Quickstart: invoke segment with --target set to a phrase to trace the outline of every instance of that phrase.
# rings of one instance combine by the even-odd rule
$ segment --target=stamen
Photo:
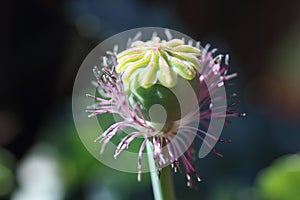
[[[196,48],[200,49],[201,48],[201,44],[200,41],[197,41],[195,47],[196,45]]]
[[[225,56],[225,65],[227,65],[228,67],[229,63],[229,55],[227,53]]]
[[[132,40],[132,42],[134,42],[140,40],[140,39],[142,35],[142,33],[140,31],[138,32],[137,33]]]
[[[143,142],[140,148],[138,156],[138,179],[139,183],[141,181],[142,165],[142,154],[145,148],[147,141],[148,143],[148,138],[146,138]]]
[[[233,78],[237,77],[238,74],[236,73],[234,73],[226,76],[226,80],[229,80]]]
[[[127,49],[131,47],[132,45],[132,39],[130,37],[127,42],[127,46],[126,44],[127,48]]]
[[[196,178],[198,182],[201,182],[202,180],[200,176],[196,173],[195,174]]]
[[[152,40],[157,37],[157,32],[153,32],[152,35],[151,41]]]
[[[168,40],[171,40],[172,39],[172,35],[169,29],[165,29],[165,34]]]
[[[235,93],[224,96],[219,95],[220,88],[230,85],[226,80],[236,77],[236,73],[227,75],[229,56],[225,54],[225,66],[222,66],[223,55],[212,57],[217,49],[213,49],[209,51],[210,45],[208,44],[203,48],[198,41],[193,47],[193,41],[189,40],[186,45],[183,40],[173,39],[170,30],[164,30],[168,41],[161,40],[157,37],[157,33],[153,33],[152,40],[147,42],[139,41],[141,37],[141,32],[137,33],[134,38],[128,40],[128,50],[117,55],[118,45],[114,46],[113,51],[107,53],[112,56],[102,58],[102,65],[104,66],[101,71],[94,65],[93,72],[97,80],[91,83],[98,88],[101,97],[97,97],[89,94],[85,95],[97,102],[87,107],[88,116],[92,117],[106,113],[111,113],[118,114],[123,120],[112,125],[97,138],[95,142],[103,143],[99,153],[103,153],[106,146],[115,135],[126,128],[136,129],[121,139],[113,155],[115,159],[124,151],[129,148],[130,143],[139,137],[146,137],[139,149],[137,162],[138,172],[138,181],[142,180],[142,155],[147,141],[152,143],[154,149],[153,156],[158,170],[158,179],[163,165],[170,161],[172,167],[175,173],[181,170],[178,160],[179,155],[186,173],[187,183],[188,187],[194,188],[191,173],[193,173],[199,183],[202,180],[196,172],[196,168],[194,164],[195,155],[191,147],[188,143],[193,135],[217,155],[223,157],[209,142],[209,138],[217,142],[229,143],[232,141],[220,139],[212,134],[196,127],[192,127],[191,123],[198,122],[200,126],[208,127],[211,119],[220,118],[225,118],[225,124],[229,124],[227,117],[247,116],[245,113],[239,114],[235,108],[240,101],[235,101],[227,105],[220,103],[226,98],[237,97]],[[176,84],[171,75],[173,73],[172,69],[177,68],[179,75],[183,77],[195,75],[199,80],[200,86],[199,107],[188,114],[182,119],[182,124],[174,123],[169,132],[165,133],[152,127],[150,122],[146,121],[143,115],[139,102],[135,102],[130,104],[125,91],[122,78],[128,76],[129,81],[132,73],[129,69],[139,69],[146,66],[155,67],[162,69],[163,77],[170,76],[162,80],[157,81],[164,81],[168,86]],[[125,56],[129,56],[133,64],[127,66],[123,63],[125,71],[116,72],[116,67],[129,57]],[[161,45],[158,50],[159,59],[155,58],[149,49],[158,44]],[[141,56],[142,62],[137,62],[140,55],[144,52],[150,52],[147,58]],[[162,152],[164,142],[167,148],[167,156]],[[160,62],[159,67],[155,66],[152,57]],[[146,83],[151,75],[148,74],[145,79],[141,79]],[[185,58],[190,62],[186,62],[179,59],[180,56]],[[171,141],[176,135],[178,140]],[[173,47],[174,54],[170,51]],[[176,134],[180,131],[184,134]],[[194,65],[187,65],[191,62]],[[117,56],[121,56],[118,61]],[[165,65],[160,64],[164,61]],[[225,109],[226,113],[221,112]],[[193,67],[198,64],[198,67]],[[229,110],[226,108],[233,108]]]

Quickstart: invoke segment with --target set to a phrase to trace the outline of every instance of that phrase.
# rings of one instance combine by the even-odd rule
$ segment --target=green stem
[[[148,141],[146,146],[148,154],[148,160],[152,185],[154,197],[155,200],[176,200],[175,195],[172,177],[171,171],[169,167],[168,166],[164,167],[161,171],[160,178],[158,178],[158,170],[155,164],[155,160],[153,158],[153,154],[149,154],[149,152],[153,152],[153,148],[152,144]]]

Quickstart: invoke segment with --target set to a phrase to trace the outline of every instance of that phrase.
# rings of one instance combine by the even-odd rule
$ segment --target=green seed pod
[[[202,66],[198,58],[201,54],[201,50],[190,45],[186,45],[183,40],[173,39],[168,41],[162,40],[158,37],[154,37],[150,40],[145,42],[139,41],[132,43],[131,47],[117,55],[118,63],[116,67],[116,72],[121,74],[122,80],[124,84],[125,90],[129,98],[132,105],[136,102],[140,104],[143,114],[147,121],[150,121],[149,110],[154,104],[159,104],[165,109],[167,116],[166,121],[170,122],[178,120],[192,109],[193,105],[187,105],[183,111],[177,96],[171,91],[178,90],[183,82],[186,81],[191,85],[194,94],[198,97],[200,89],[199,77],[197,75],[197,71],[201,70]],[[152,122],[156,122],[155,119],[151,119]]]
[[[180,90],[181,85],[183,84],[184,80],[183,78],[179,77],[176,85],[172,88],[168,88],[160,84],[155,84],[147,88],[139,87],[135,89],[134,88],[127,90],[127,94],[129,97],[131,104],[134,104],[134,102],[138,102],[140,104],[143,115],[147,121],[150,121],[149,111],[152,106],[158,104],[162,106],[165,110],[167,115],[166,122],[170,122],[175,121],[181,119],[181,117],[190,112],[195,105],[191,104],[187,105],[183,109],[179,101],[177,95],[172,91]],[[192,86],[193,92],[197,98],[199,97],[200,85],[198,78],[195,78],[187,82]],[[151,122],[160,122],[153,119],[152,117]]]

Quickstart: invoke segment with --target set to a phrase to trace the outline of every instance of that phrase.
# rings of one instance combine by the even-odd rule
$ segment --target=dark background
[[[115,0],[77,0],[73,1],[45,0],[30,1],[1,1],[0,6],[0,130],[0,194],[3,199],[26,199],[33,199],[30,183],[34,189],[40,180],[35,176],[49,172],[41,170],[35,173],[34,169],[22,170],[37,152],[54,152],[50,156],[59,167],[61,189],[57,189],[60,197],[45,195],[36,199],[153,199],[148,177],[141,183],[137,183],[135,174],[126,175],[107,168],[99,163],[88,153],[79,140],[72,121],[71,100],[72,89],[76,74],[84,58],[98,43],[115,34],[128,29],[149,26],[165,27],[179,31],[188,35],[204,44],[209,42],[213,47],[217,47],[223,53],[229,53],[231,58],[231,71],[237,71],[240,75],[234,82],[241,101],[239,111],[247,113],[247,117],[240,119],[233,119],[230,127],[226,128],[222,136],[233,140],[233,144],[220,144],[216,147],[225,155],[222,160],[212,154],[199,161],[199,172],[204,178],[204,182],[198,185],[198,191],[190,190],[185,186],[185,178],[183,174],[174,175],[178,199],[256,199],[256,178],[260,170],[272,164],[273,160],[287,154],[297,153],[300,149],[300,78],[300,4],[298,0],[282,1],[253,0],[249,1],[230,0],[226,1],[182,0],[173,1],[169,0],[160,1],[138,0],[121,1]],[[231,197],[223,196],[217,196],[226,192]]]

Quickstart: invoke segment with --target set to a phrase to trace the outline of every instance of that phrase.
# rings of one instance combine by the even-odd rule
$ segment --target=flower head
[[[125,51],[110,53],[109,57],[104,57],[102,72],[96,66],[93,71],[97,79],[99,96],[87,95],[97,101],[94,105],[88,106],[87,111],[92,113],[88,116],[100,115],[106,113],[118,114],[122,120],[113,124],[95,140],[102,144],[100,153],[104,152],[106,146],[117,133],[128,128],[133,128],[125,137],[120,140],[113,156],[117,158],[136,138],[144,138],[138,153],[138,180],[141,180],[142,164],[141,158],[147,143],[151,144],[153,151],[153,156],[159,171],[169,162],[175,172],[183,166],[186,173],[188,186],[193,187],[191,174],[195,175],[197,180],[201,181],[194,164],[194,157],[193,142],[195,138],[201,141],[209,149],[219,156],[223,156],[215,150],[213,142],[229,142],[229,140],[221,140],[218,136],[211,133],[208,129],[210,121],[214,119],[223,119],[241,116],[234,109],[229,109],[237,104],[235,103],[228,105],[223,103],[225,98],[235,96],[235,94],[224,96],[219,94],[226,81],[236,76],[236,74],[227,75],[228,65],[228,56],[225,56],[225,65],[222,64],[223,55],[213,56],[215,49],[209,51],[209,44],[204,48],[197,42],[194,46],[190,41],[186,45],[183,39],[173,39],[168,31],[166,32],[168,40],[161,40],[155,33],[150,41],[140,41],[138,37],[129,43],[128,47]],[[186,80],[191,86],[197,100],[196,104],[188,105],[186,111],[179,110],[184,113],[178,114],[178,107],[176,103],[176,96],[170,91],[179,85]],[[167,118],[163,126],[148,116],[149,109],[156,104],[160,104],[166,108]]]

